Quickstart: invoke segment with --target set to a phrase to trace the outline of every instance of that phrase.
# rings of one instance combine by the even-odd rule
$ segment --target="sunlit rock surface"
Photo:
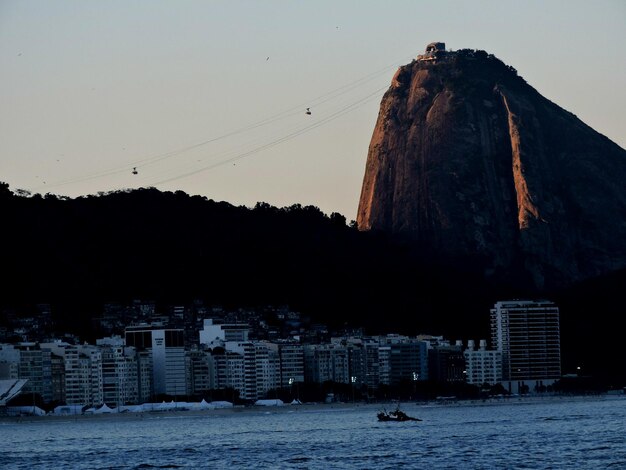
[[[413,239],[419,248],[431,254],[452,258],[469,256],[482,261],[486,275],[523,270],[537,288],[559,286],[626,267],[626,151],[541,95],[518,76],[515,70],[483,51],[465,50],[438,54],[435,60],[417,60],[399,68],[382,100],[368,155],[357,218],[360,230],[380,230]]]

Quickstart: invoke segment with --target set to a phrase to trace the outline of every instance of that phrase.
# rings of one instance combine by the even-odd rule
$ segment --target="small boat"
[[[390,412],[384,411],[379,412],[377,415],[379,421],[395,421],[399,422],[412,421],[422,421],[421,419],[412,417],[409,416],[398,408],[395,410]]]

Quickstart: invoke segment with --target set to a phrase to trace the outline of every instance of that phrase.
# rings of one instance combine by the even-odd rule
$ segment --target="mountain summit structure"
[[[574,115],[545,98],[519,76],[516,70],[484,51],[469,50],[446,51],[444,43],[430,43],[424,54],[398,69],[383,99],[369,149],[357,217],[358,229],[384,231],[409,240],[423,252],[450,260],[473,260],[486,275],[518,277],[521,272],[535,288],[564,286],[626,267],[626,151],[585,124]]]

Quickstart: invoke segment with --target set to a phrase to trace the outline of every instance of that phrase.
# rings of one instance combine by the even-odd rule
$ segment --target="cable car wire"
[[[128,172],[130,169],[135,176],[138,169],[158,162],[230,137],[250,131],[296,115],[300,114],[304,105],[309,105],[307,109],[313,106],[317,107],[352,91],[377,78],[392,67],[397,67],[398,61],[393,62],[352,82],[348,83],[305,102],[292,107],[254,123],[221,135],[174,150],[145,157],[131,162],[127,164],[87,174],[81,177],[73,178],[47,185],[46,189],[58,187]],[[314,128],[326,121],[322,120],[313,124]],[[266,145],[274,146],[273,142]],[[259,151],[266,147],[260,146]],[[218,162],[217,166],[224,164]],[[40,187],[33,190],[42,189]],[[282,141],[280,139],[274,142]],[[257,149],[252,151],[256,153]]]

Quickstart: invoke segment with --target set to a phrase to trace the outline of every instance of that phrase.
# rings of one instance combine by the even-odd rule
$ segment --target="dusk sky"
[[[86,0],[24,1],[0,0],[0,180],[17,189],[75,197],[105,191],[152,186],[165,191],[181,190],[238,205],[253,206],[258,200],[282,207],[296,203],[316,205],[328,213],[338,210],[350,220],[355,218],[368,148],[381,98],[398,66],[410,62],[430,41],[443,41],[448,49],[485,49],[516,69],[539,92],[621,146],[626,148],[626,0],[572,1],[328,1],[171,1]]]

